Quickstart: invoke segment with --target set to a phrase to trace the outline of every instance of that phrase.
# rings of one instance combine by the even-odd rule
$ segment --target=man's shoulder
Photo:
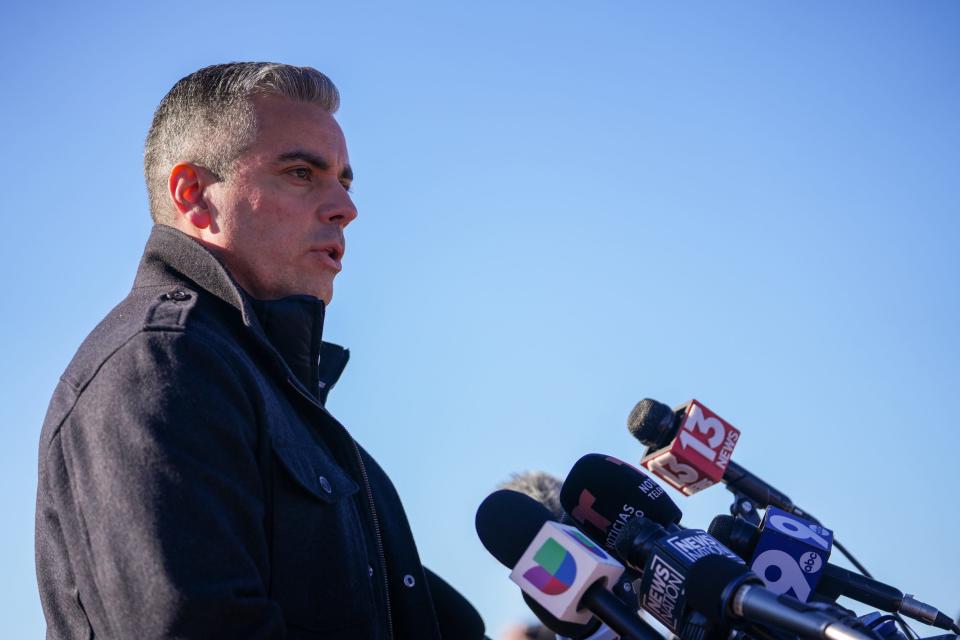
[[[118,357],[137,357],[145,366],[150,364],[151,350],[138,348],[142,345],[163,342],[188,342],[201,348],[205,345],[225,356],[236,349],[239,329],[242,325],[238,311],[236,320],[231,320],[228,310],[223,309],[223,303],[204,291],[178,285],[167,285],[135,288],[128,296],[109,312],[84,340],[63,374],[62,381],[79,391],[89,383],[108,360]]]
[[[229,396],[232,404],[243,404],[253,381],[254,369],[238,338],[243,325],[239,317],[231,323],[228,313],[219,307],[220,301],[202,290],[197,291],[186,286],[136,288],[103,319],[82,343],[54,389],[41,434],[41,454],[70,418],[108,410],[120,401],[127,412],[160,410],[172,402],[195,402],[195,397]]]

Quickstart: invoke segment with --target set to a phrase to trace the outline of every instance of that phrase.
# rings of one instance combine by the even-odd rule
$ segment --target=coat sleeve
[[[229,362],[223,349],[182,332],[142,332],[110,357],[86,386],[50,444],[44,464],[77,583],[77,595],[98,638],[281,638],[286,635],[280,607],[268,597],[269,553],[265,524],[264,487],[256,453],[261,445],[250,381],[241,377],[239,362]]]

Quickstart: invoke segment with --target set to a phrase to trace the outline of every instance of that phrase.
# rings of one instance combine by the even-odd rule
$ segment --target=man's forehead
[[[319,104],[291,99],[281,96],[257,96],[253,101],[258,130],[294,130],[306,128],[313,130],[319,130],[343,140],[342,131],[333,114],[329,113]]]
[[[268,148],[274,151],[279,149],[284,153],[294,150],[300,150],[325,158],[329,163],[348,164],[345,137],[334,116],[317,104],[299,101],[280,96],[259,96],[253,99],[257,121],[257,136],[253,146],[261,147],[265,152]]]

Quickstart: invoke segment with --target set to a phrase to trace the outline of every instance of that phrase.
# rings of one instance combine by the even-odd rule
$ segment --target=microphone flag
[[[548,520],[543,526],[527,548],[510,574],[510,579],[552,615],[562,621],[583,624],[589,622],[593,614],[586,608],[577,610],[583,593],[594,583],[601,580],[610,585],[615,584],[624,571],[625,567],[576,528]]]
[[[696,399],[677,409],[677,413],[682,412],[676,434],[668,446],[658,450],[648,449],[640,464],[686,495],[692,495],[719,482],[723,477],[740,436],[740,431],[711,411]]]
[[[766,510],[755,550],[750,563],[751,570],[764,580],[766,588],[777,594],[788,594],[804,602],[808,601],[812,592],[816,589],[826,567],[833,541],[832,531],[775,507],[770,506]]]

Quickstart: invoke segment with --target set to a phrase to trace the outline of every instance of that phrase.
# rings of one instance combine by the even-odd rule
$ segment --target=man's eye
[[[344,189],[347,193],[351,193],[352,191],[351,187],[351,183],[347,182],[341,182],[341,184]]]
[[[309,169],[301,167],[302,168],[296,168],[290,171],[291,174],[300,179],[305,180],[309,180],[311,176],[311,173]]]

